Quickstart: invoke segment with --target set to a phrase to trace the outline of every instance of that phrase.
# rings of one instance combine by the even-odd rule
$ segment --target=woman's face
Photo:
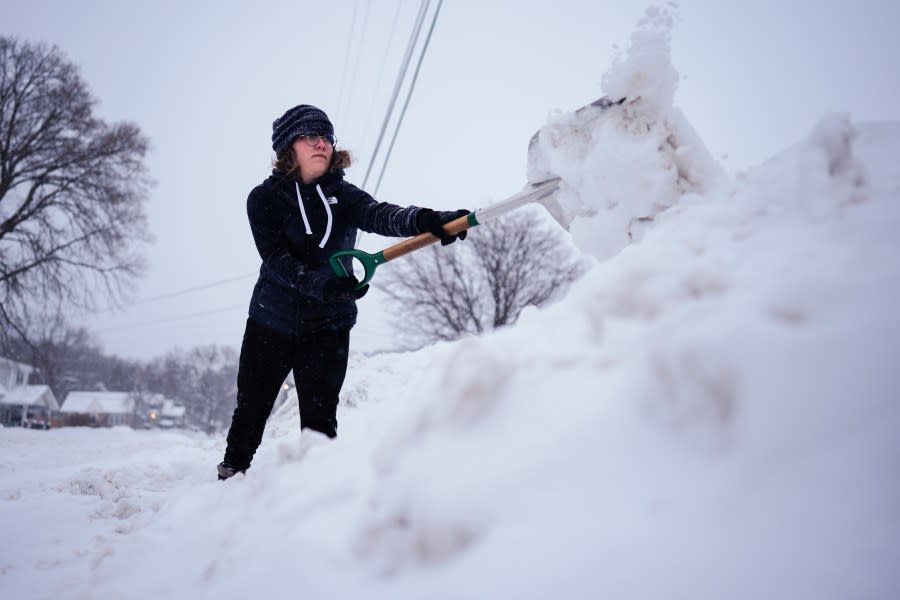
[[[301,136],[294,140],[292,145],[300,171],[301,178],[304,183],[311,183],[326,173],[330,164],[333,152],[333,145],[325,137],[307,137]]]

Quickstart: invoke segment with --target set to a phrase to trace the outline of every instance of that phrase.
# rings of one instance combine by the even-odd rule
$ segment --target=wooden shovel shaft
[[[507,213],[525,204],[532,202],[545,202],[545,198],[553,194],[558,187],[559,178],[556,177],[545,181],[527,186],[524,190],[486,209],[481,209],[443,224],[444,229],[451,235],[455,235],[470,228]],[[384,261],[390,261],[435,243],[441,239],[430,233],[424,233],[417,236],[410,238],[383,250]]]
[[[383,254],[386,261],[390,261],[408,254],[438,242],[441,239],[430,233],[423,233],[398,243],[383,250]],[[470,218],[472,221],[475,213],[470,213],[469,215],[465,215],[444,224],[443,227],[450,235],[456,235],[463,231],[467,230],[478,223],[470,223]]]

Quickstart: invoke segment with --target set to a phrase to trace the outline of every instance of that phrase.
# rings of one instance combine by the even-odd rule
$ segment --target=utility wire
[[[375,186],[373,195],[377,195],[395,144],[418,78],[420,70],[432,36],[443,1],[439,0],[425,41],[416,66],[410,86],[395,129],[383,163],[379,177]]]
[[[355,27],[357,18],[359,0],[354,0],[354,4],[350,30],[348,36],[344,65],[342,72],[341,82],[339,90],[337,109],[338,117],[343,118],[343,108],[346,84],[353,44]]]
[[[110,307],[96,312],[106,312],[120,308],[124,308],[166,299],[215,287],[243,279],[257,276],[259,272],[252,272],[221,280],[160,295],[139,300],[116,307]]]
[[[387,45],[384,52],[376,81],[376,88],[373,97],[377,97],[380,95],[384,72],[393,42],[402,5],[401,0],[397,0],[392,24]],[[364,131],[361,139],[364,143],[368,141],[369,137],[370,124],[372,123],[375,106],[375,102],[370,102],[369,109],[364,125]],[[362,230],[358,230],[354,246],[358,248],[364,234]],[[375,158],[374,153],[370,160],[374,161]]]
[[[371,0],[366,0],[365,8],[360,27],[359,40],[356,47],[353,66],[350,72],[350,78],[346,103],[346,110],[342,113],[345,124],[345,129],[349,129],[349,119],[353,112],[351,108],[353,104],[354,93],[357,88],[359,60],[365,45],[369,10],[371,6]]]
[[[381,89],[381,84],[387,62],[393,42],[402,5],[400,0],[397,0],[392,24],[386,48],[380,66],[376,81],[376,89],[373,97],[379,97]],[[361,139],[367,141],[369,130],[369,125],[372,121],[372,117],[374,112],[375,106],[375,102],[369,102],[369,110],[365,122],[364,128],[364,133]]]
[[[257,276],[258,272],[253,272],[240,275],[217,281],[167,293],[114,306],[93,310],[85,311],[82,315],[91,315],[100,314],[148,303],[179,296],[215,287],[243,279]]]
[[[138,328],[153,325],[189,319],[236,310],[247,310],[247,304],[242,305],[226,307],[211,310],[188,314],[150,321],[121,326],[111,327],[96,329],[95,331],[99,333],[104,332],[118,331]]]
[[[397,79],[375,147],[362,184],[363,190],[365,188],[381,146],[392,113],[410,62],[412,55],[414,49],[423,25],[426,13],[431,0],[423,0],[415,24],[414,29],[404,56],[399,74]]]

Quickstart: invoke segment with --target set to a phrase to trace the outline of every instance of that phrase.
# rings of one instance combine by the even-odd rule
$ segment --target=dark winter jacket
[[[252,190],[248,197],[247,210],[254,240],[262,260],[259,277],[254,289],[248,315],[261,325],[286,333],[300,336],[319,331],[349,329],[356,323],[357,309],[354,301],[326,303],[322,297],[325,282],[334,275],[327,259],[336,251],[353,248],[358,229],[387,236],[406,237],[421,233],[416,224],[416,215],[420,209],[414,206],[404,208],[387,203],[376,202],[369,194],[344,180],[342,174],[327,173],[314,184],[305,184],[293,178],[274,174]],[[350,259],[346,258],[345,266],[350,271]]]

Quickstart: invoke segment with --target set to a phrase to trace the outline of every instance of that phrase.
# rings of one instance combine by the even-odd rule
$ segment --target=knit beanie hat
[[[288,147],[297,136],[334,136],[334,128],[324,111],[313,106],[301,104],[290,109],[273,122],[272,147],[276,154]]]

